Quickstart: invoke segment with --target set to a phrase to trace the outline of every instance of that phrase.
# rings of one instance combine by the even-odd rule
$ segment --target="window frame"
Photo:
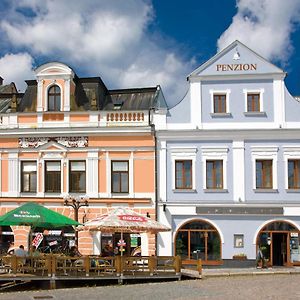
[[[207,159],[206,162],[206,189],[209,190],[223,190],[224,188],[224,186],[223,161],[222,159]],[[208,186],[208,167],[208,163],[212,163],[213,165],[212,174],[212,178],[213,186],[211,187]],[[221,161],[221,183],[220,187],[218,187],[217,180],[217,172],[218,174],[217,166]]]
[[[256,190],[268,189],[272,190],[273,188],[273,160],[271,159],[256,159],[256,168],[255,170],[256,174],[255,179],[256,177],[255,187],[256,185]],[[260,163],[262,164],[262,168],[260,169],[261,173],[261,179],[262,183],[261,186],[258,186],[257,180],[258,176],[257,177],[258,167],[258,163]],[[268,168],[270,167],[271,172],[270,173],[270,178],[267,178]],[[269,188],[266,184],[269,180],[271,184],[271,185]]]
[[[270,145],[271,146],[251,146],[252,166],[253,173],[252,171],[253,179],[252,178],[253,183],[253,190],[256,191],[261,191],[270,192],[278,189],[278,178],[277,171],[278,165],[277,167],[278,159],[278,146],[274,146]],[[272,160],[272,189],[269,188],[265,189],[257,189],[256,186],[256,160]]]
[[[129,176],[130,176],[129,164],[129,160],[111,160],[111,193],[114,194],[129,194],[129,190],[130,188],[129,183],[130,185],[130,180]],[[114,191],[114,182],[113,180],[114,174],[127,174],[127,189],[126,191],[122,191],[122,179],[121,181],[122,176],[120,176],[119,181],[119,189],[118,191]],[[115,171],[113,170],[113,166],[114,162],[123,162],[127,164],[127,171]]]
[[[244,96],[245,100],[245,114],[249,114],[252,115],[264,113],[264,89],[262,88],[260,89],[243,89]],[[259,110],[257,111],[249,111],[248,108],[248,95],[257,95],[255,94],[259,95]]]
[[[62,189],[62,177],[61,179],[62,172],[62,168],[61,161],[59,160],[45,160],[44,165],[44,189],[45,193],[52,193],[50,194],[57,193],[61,193]],[[58,180],[59,177],[59,184],[58,182],[59,187],[57,190],[53,190],[47,189],[48,187],[47,181],[48,179],[48,172],[55,172],[60,174],[56,174]],[[55,162],[59,163],[60,169],[60,171],[47,171],[47,164],[50,162]]]
[[[214,108],[213,113],[226,113],[227,111],[226,102],[226,94],[213,94],[213,104]],[[216,108],[223,108],[223,105],[225,109],[224,111]],[[217,102],[217,106],[216,104]]]
[[[61,111],[62,97],[62,90],[60,86],[56,84],[52,84],[52,85],[48,87],[47,94],[47,110],[50,112],[59,112]],[[53,105],[54,109],[50,109],[50,97],[54,97],[54,103]],[[54,89],[52,88],[57,88],[59,89],[59,93],[55,92],[51,93],[51,89]],[[56,99],[59,98],[59,100]]]
[[[69,170],[68,174],[69,178],[69,192],[74,193],[86,193],[86,177],[87,179],[86,172],[86,161],[84,160],[69,160]],[[84,189],[73,189],[72,186],[72,173],[78,174],[79,173],[84,173]],[[84,164],[84,171],[72,171],[72,163],[76,163],[77,162],[83,162]],[[78,182],[77,184],[79,185]]]
[[[37,169],[38,171],[37,165],[37,161],[35,160],[24,160],[22,161],[21,162],[21,193],[37,193],[37,186],[38,182]],[[35,172],[34,171],[30,172],[26,172],[25,174],[29,174],[29,191],[25,191],[24,188],[24,174],[23,167],[25,163],[30,163],[34,164],[36,168]],[[36,183],[35,188],[34,190],[31,190],[31,185],[30,174],[33,174],[31,173],[35,173],[36,179]]]
[[[210,95],[211,99],[211,115],[215,116],[220,115],[230,115],[230,106],[229,108],[230,102],[230,95],[231,91],[228,89],[224,90],[209,90]],[[225,96],[225,111],[223,112],[215,112],[215,107],[214,96]]]
[[[194,192],[196,188],[196,177],[195,173],[196,167],[195,168],[196,162],[196,158],[197,148],[195,147],[171,147],[169,148],[170,152],[170,157],[172,165],[171,179],[170,180],[172,183],[172,190],[176,192],[177,191],[179,191]],[[190,189],[176,189],[176,180],[175,182],[176,174],[176,168],[175,161],[178,160],[191,160],[192,162],[192,188]]]
[[[289,188],[289,183],[288,176],[289,172],[288,167],[288,161],[291,160],[300,160],[300,147],[298,147],[294,145],[285,145],[281,148],[283,148],[283,155],[285,166],[285,188],[287,192],[300,192],[300,188],[298,189],[293,188]]]
[[[201,146],[202,154],[203,176],[203,190],[206,192],[216,191],[222,192],[222,191],[226,192],[227,190],[227,180],[228,176],[227,171],[228,155],[228,151],[229,151],[228,147],[211,147],[203,146],[202,148]],[[223,174],[222,175],[223,187],[222,189],[218,188],[217,189],[207,188],[207,161],[212,161],[214,160],[218,160],[222,161]]]
[[[191,159],[185,159],[177,160],[179,159],[175,160],[175,189],[178,190],[191,190],[193,187],[193,183],[192,185],[193,179],[193,164]],[[182,170],[182,178],[183,184],[181,187],[177,186],[177,163],[181,163],[183,165]],[[190,187],[187,186],[185,181],[186,181],[187,176],[186,175],[187,171],[185,171],[185,169],[184,164],[188,162],[190,162]]]

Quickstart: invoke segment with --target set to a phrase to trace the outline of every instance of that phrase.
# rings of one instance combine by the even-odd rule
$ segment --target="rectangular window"
[[[207,160],[206,163],[206,188],[209,189],[223,189],[223,160]]]
[[[260,112],[260,94],[258,93],[248,93],[247,96],[247,111],[250,112]]]
[[[226,94],[215,94],[213,95],[214,105],[214,113],[226,113]]]
[[[129,193],[129,165],[128,161],[112,161],[112,166],[111,164],[112,172],[112,181],[111,179],[112,185],[112,192],[115,193]]]
[[[243,248],[244,246],[244,235],[242,234],[234,234],[234,248]]]
[[[272,167],[272,160],[256,160],[256,189],[272,189],[273,187]]]
[[[300,189],[300,161],[299,159],[295,159],[293,160],[288,160],[288,188],[291,189]]]
[[[35,161],[24,161],[22,162],[21,163],[21,173],[22,171],[21,180],[21,192],[25,192],[36,193],[37,189],[37,165]]]
[[[59,161],[46,161],[45,164],[45,192],[54,193],[60,193],[61,191],[61,162]]]
[[[69,168],[69,188],[70,192],[77,193],[85,193],[86,191],[86,166],[85,161],[70,161]]]
[[[190,160],[185,160],[179,161],[179,160],[175,162],[175,188],[178,189],[192,189],[192,161]]]

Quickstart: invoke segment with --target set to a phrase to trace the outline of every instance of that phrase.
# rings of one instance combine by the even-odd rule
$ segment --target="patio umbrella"
[[[41,227],[49,229],[66,226],[76,226],[81,224],[65,216],[51,210],[43,206],[33,202],[29,202],[1,216],[0,217],[0,226],[10,226],[19,225],[30,226],[32,232],[32,228]],[[32,238],[31,231],[29,237],[29,245],[31,245]]]
[[[96,218],[89,221],[85,222],[83,226],[79,226],[76,230],[87,230],[91,231],[112,232],[121,232],[121,240],[123,240],[123,233],[144,233],[142,232],[156,233],[166,231],[170,231],[171,229],[164,225],[150,218],[143,215],[137,213],[127,208],[121,208],[121,207],[113,210],[107,214],[104,214]],[[122,256],[122,250],[121,253]]]
[[[34,227],[54,228],[66,226],[71,225],[71,226],[76,226],[81,224],[65,216],[43,206],[33,202],[29,202],[1,216],[0,217],[0,226],[7,226],[22,225]]]

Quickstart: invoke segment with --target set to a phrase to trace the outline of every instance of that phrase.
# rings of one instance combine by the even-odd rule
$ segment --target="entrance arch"
[[[197,259],[202,259],[203,264],[213,264],[221,261],[221,240],[220,235],[217,229],[210,223],[204,220],[195,219],[187,222],[182,225],[177,231],[175,237],[175,245],[174,243],[175,254],[181,256],[184,263],[191,263]]]
[[[260,246],[264,256],[267,261],[269,266],[288,266],[296,264],[300,262],[300,255],[299,240],[300,232],[298,228],[292,223],[288,221],[284,220],[273,220],[262,227],[257,236],[256,241],[256,249]]]

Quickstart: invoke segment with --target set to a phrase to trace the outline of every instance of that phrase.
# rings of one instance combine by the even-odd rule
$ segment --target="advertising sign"
[[[44,238],[42,233],[37,233],[35,237],[32,242],[32,245],[36,247],[37,249],[38,247],[42,241],[43,239]]]

